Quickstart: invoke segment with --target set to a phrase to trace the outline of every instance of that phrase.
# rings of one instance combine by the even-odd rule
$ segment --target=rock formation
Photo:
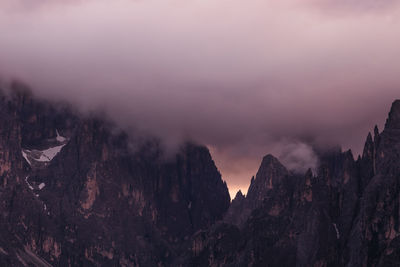
[[[394,102],[382,133],[375,127],[373,135],[368,134],[362,156],[354,160],[352,152],[333,149],[320,153],[318,169],[301,175],[290,172],[272,155],[265,156],[256,175],[252,180],[246,197],[239,191],[231,204],[228,191],[206,147],[186,142],[174,156],[167,156],[155,137],[139,142],[99,116],[83,115],[72,111],[67,105],[51,103],[34,97],[23,85],[15,84],[10,92],[1,91],[0,99],[0,266],[316,266],[400,266],[400,100]]]
[[[223,221],[216,224],[210,229],[197,233],[193,238],[193,250],[185,256],[187,265],[204,266],[360,266],[400,266],[400,100],[393,102],[384,130],[380,133],[375,126],[374,137],[369,133],[362,156],[355,161],[351,151],[331,150],[320,155],[320,165],[315,176],[310,170],[302,176],[288,172],[276,159],[269,155],[264,158],[255,179],[253,178],[246,197],[239,193],[233,201]]]
[[[1,93],[0,102],[0,224],[0,266],[153,266],[170,264],[189,240],[192,234],[201,229],[206,229],[223,216],[231,201],[226,187],[206,147],[187,143],[175,156],[165,157],[157,141],[151,139],[141,143],[132,142],[124,132],[115,133],[114,127],[100,118],[81,116],[70,111],[68,107],[57,107],[47,102],[35,99],[23,86],[16,84],[10,94]]]

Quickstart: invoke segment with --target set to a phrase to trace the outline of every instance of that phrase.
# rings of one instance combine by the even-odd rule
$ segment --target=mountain
[[[292,174],[273,156],[267,155],[263,160],[255,179],[253,178],[246,197],[239,193],[233,201],[223,221],[217,223],[211,228],[196,234],[193,238],[193,250],[185,256],[189,265],[198,266],[385,266],[400,266],[400,100],[396,100],[392,105],[384,130],[380,133],[375,126],[374,135],[368,134],[362,157],[354,159],[351,151],[332,150],[321,154],[319,168],[315,175],[310,169],[304,176]]]
[[[362,155],[355,160],[351,151],[332,149],[319,153],[319,168],[299,175],[290,171],[272,155],[265,155],[256,176],[252,178],[246,197],[239,191],[231,203],[226,183],[222,179],[207,148],[193,143],[185,143],[175,153],[166,153],[157,138],[138,138],[119,129],[101,115],[82,115],[67,105],[38,99],[23,85],[15,83],[10,90],[2,90],[0,94],[0,249],[0,266],[315,266],[400,266],[400,99],[393,103],[382,133],[376,128],[367,137]]]
[[[192,234],[201,229],[206,229],[220,219],[229,207],[230,199],[226,184],[222,179],[206,147],[187,143],[173,157],[166,156],[156,139],[150,139],[142,142],[131,140],[127,134],[117,130],[115,126],[96,116],[83,116],[73,112],[66,105],[56,105],[37,99],[22,85],[16,83],[10,93],[3,90],[0,96],[0,222],[0,266],[146,266],[169,265],[189,241]]]

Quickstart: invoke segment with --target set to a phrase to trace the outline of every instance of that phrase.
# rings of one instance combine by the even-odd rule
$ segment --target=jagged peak
[[[349,149],[343,153],[345,154],[345,155],[352,160],[354,160],[354,156],[352,151],[353,150]]]
[[[254,174],[251,179],[251,183],[253,183],[255,179],[255,178]]]
[[[374,148],[379,143],[380,137],[380,133],[377,125],[374,126],[373,135],[374,135],[372,138],[372,134],[370,131],[368,134],[364,145],[363,156],[364,157],[371,153],[371,152]]]
[[[268,172],[274,170],[279,170],[279,172],[288,173],[288,171],[284,165],[274,156],[270,154],[267,154],[267,155],[263,157],[259,170],[256,176],[256,181],[260,173],[267,171]]]
[[[377,125],[375,125],[374,130],[374,136],[379,136],[379,130]]]
[[[371,151],[373,148],[374,143],[372,137],[371,132],[369,132],[365,142],[363,151],[362,158],[364,158],[370,156],[372,152]]]
[[[271,179],[275,177],[282,176],[288,174],[288,170],[286,168],[277,158],[270,154],[266,154],[268,155],[264,156],[259,169],[257,173],[255,181],[259,180],[261,178],[262,180],[267,179]]]
[[[366,143],[373,143],[372,135],[370,131],[367,136]]]
[[[281,179],[288,174],[288,170],[283,166],[277,158],[270,154],[263,157],[260,167],[256,175],[255,179],[252,178],[252,182],[251,183],[248,191],[247,198],[253,199],[257,199],[261,200],[265,196],[266,192],[274,188],[278,184],[279,184]]]
[[[270,154],[266,154],[268,155],[264,156],[262,161],[261,166],[260,168],[264,166],[277,166],[275,165],[281,166],[285,168],[277,158]]]
[[[238,201],[245,199],[245,197],[241,191],[240,189],[236,194],[233,200],[233,201],[237,201],[240,200]]]
[[[386,119],[385,129],[400,129],[400,100],[395,100],[392,104],[391,109],[388,116],[387,121]]]

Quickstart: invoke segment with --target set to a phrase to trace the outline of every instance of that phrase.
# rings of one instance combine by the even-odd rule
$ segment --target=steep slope
[[[83,116],[60,104],[56,105],[35,98],[22,85],[14,84],[11,93],[0,92],[0,266],[319,266],[400,266],[400,100],[393,102],[384,130],[380,133],[376,126],[373,134],[368,134],[362,156],[354,160],[352,152],[333,149],[320,154],[318,170],[301,175],[290,172],[272,155],[265,156],[255,177],[251,181],[247,196],[239,192],[231,204],[226,184],[222,180],[207,148],[189,143],[184,144],[174,156],[168,158],[156,138],[138,142],[105,120],[95,116]]]
[[[98,118],[81,116],[70,111],[68,107],[56,107],[49,103],[35,99],[23,86],[16,84],[9,96],[1,92],[0,107],[0,224],[0,265],[33,266],[74,266],[78,265],[91,266],[142,266],[169,265],[179,253],[194,232],[208,227],[221,218],[228,208],[230,201],[228,191],[206,147],[190,144],[185,144],[174,157],[166,158],[157,141],[150,139],[143,143],[134,142],[124,133],[115,131],[115,127]]]
[[[242,198],[240,194],[234,199],[230,208],[224,219],[226,221],[241,226],[247,220],[250,215],[251,211],[263,205],[269,205],[270,213],[279,213],[288,203],[285,197],[290,194],[287,190],[291,188],[288,171],[273,155],[266,155],[263,159],[255,178],[253,177],[248,191],[247,198]],[[237,209],[234,212],[233,209]]]
[[[384,130],[381,134],[375,126],[373,139],[370,133],[366,141],[363,155],[355,162],[351,151],[343,152],[336,150],[326,152],[320,155],[320,166],[316,176],[310,170],[303,176],[294,175],[286,170],[276,159],[269,155],[265,157],[255,179],[253,177],[247,196],[238,194],[224,218],[224,222],[218,223],[207,231],[203,231],[194,236],[191,250],[186,255],[186,264],[200,266],[400,266],[400,260],[400,185],[400,100],[393,102]]]
[[[354,265],[383,266],[400,266],[400,239],[399,235],[400,197],[400,101],[396,100],[393,104],[386,122],[384,131],[379,135],[376,130],[374,140],[369,135],[363,157],[364,164],[369,164],[369,173],[362,178],[369,181],[363,193],[360,203],[360,212],[357,217],[355,226],[352,231],[352,243],[350,247],[350,259],[349,266]]]

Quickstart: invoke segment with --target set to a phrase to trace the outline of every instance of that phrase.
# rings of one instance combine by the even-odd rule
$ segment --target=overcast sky
[[[0,74],[3,79],[19,78],[32,86],[36,94],[49,98],[69,100],[84,110],[103,109],[123,127],[162,137],[169,148],[188,138],[208,145],[221,172],[232,192],[240,188],[246,192],[251,176],[255,174],[263,156],[268,153],[276,154],[289,168],[300,171],[318,164],[312,148],[339,144],[345,149],[352,148],[356,155],[361,151],[367,133],[377,124],[381,129],[392,101],[400,96],[400,21],[398,0],[280,0],[61,0],[0,0]]]

